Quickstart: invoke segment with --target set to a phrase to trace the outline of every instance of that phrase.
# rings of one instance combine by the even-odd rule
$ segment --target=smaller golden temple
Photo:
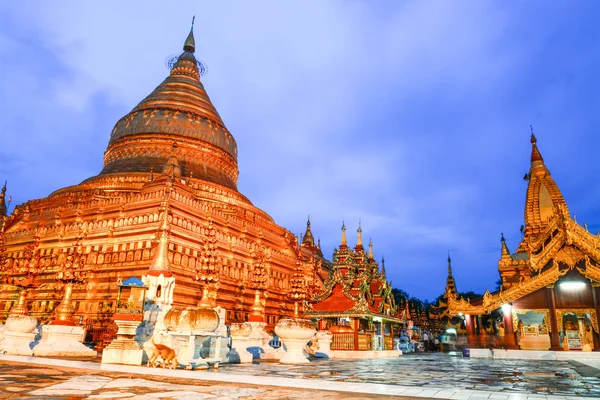
[[[305,311],[305,316],[319,320],[319,329],[328,329],[333,333],[332,350],[393,350],[394,336],[399,334],[402,327],[407,321],[407,311],[398,309],[392,294],[392,285],[386,279],[385,263],[382,258],[381,270],[373,255],[373,244],[369,241],[367,253],[363,247],[362,230],[359,224],[356,246],[352,249],[347,245],[346,227],[342,224],[342,238],[340,246],[334,250],[330,276],[324,283],[324,289],[316,295],[314,304],[308,304]]]
[[[522,228],[523,236],[515,252],[511,253],[508,245],[502,235],[500,258],[498,265],[501,281],[499,290],[485,292],[483,296],[471,301],[459,298],[456,292],[454,282],[447,284],[445,297],[448,316],[462,316],[465,322],[468,344],[472,347],[489,347],[530,350],[569,350],[600,351],[598,317],[600,302],[600,237],[589,232],[586,224],[580,225],[571,214],[558,186],[552,177],[538,148],[536,136],[532,133],[530,168],[525,178],[528,182],[524,212],[525,222]]]

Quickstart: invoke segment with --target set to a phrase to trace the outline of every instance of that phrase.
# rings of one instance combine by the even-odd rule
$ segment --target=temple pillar
[[[359,323],[359,319],[357,318],[353,318],[354,324],[354,350],[359,350],[359,341],[358,337]]]
[[[514,329],[513,321],[512,316],[512,305],[508,304],[505,308],[505,306],[502,307],[503,314],[504,328],[505,326],[504,333],[504,347],[507,349],[520,349],[516,342],[516,337]]]
[[[468,346],[473,348],[478,346],[477,345],[476,338],[475,325],[474,316],[472,315],[466,314],[465,317],[465,321],[467,333],[467,342]]]
[[[593,283],[591,288],[592,290],[593,306],[597,316],[600,316],[600,312],[599,305],[600,307],[598,288],[599,283]],[[600,338],[599,333],[593,331],[593,342],[594,340],[593,347],[594,345],[593,351],[600,351]]]
[[[483,319],[481,315],[477,315],[477,326],[479,330],[478,335],[478,343],[480,348],[486,348],[487,346],[487,342],[486,344],[487,338],[485,329],[483,325]]]
[[[546,288],[547,302],[548,302],[550,318],[550,336],[551,346],[550,350],[557,351],[563,351],[562,347],[559,340],[558,323],[556,313],[556,304],[554,286],[552,285]]]

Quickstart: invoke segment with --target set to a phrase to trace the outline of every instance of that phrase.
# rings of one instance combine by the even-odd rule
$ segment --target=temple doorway
[[[513,311],[513,325],[516,330],[516,335],[517,343],[522,350],[548,350],[551,346],[551,342],[549,333],[549,311],[545,309],[521,310],[517,309]]]
[[[593,351],[594,347],[593,332],[598,330],[596,315],[594,309],[584,309],[582,310],[557,310],[557,314],[559,327],[559,339],[564,351]]]

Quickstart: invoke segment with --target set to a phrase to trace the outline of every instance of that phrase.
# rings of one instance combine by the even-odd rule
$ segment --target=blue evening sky
[[[208,64],[209,72],[202,80],[215,106],[239,145],[240,190],[281,225],[297,233],[304,231],[307,214],[328,258],[340,240],[340,226],[345,219],[351,244],[360,218],[366,241],[372,237],[377,259],[385,256],[388,275],[395,285],[418,297],[432,300],[444,290],[447,251],[451,253],[458,290],[481,292],[496,285],[501,231],[513,251],[520,240],[526,185],[522,178],[529,168],[529,125],[533,124],[541,153],[579,223],[586,222],[594,234],[600,227],[599,177],[600,67],[600,4],[596,1],[425,1],[300,0],[296,1],[57,1],[5,2],[0,5],[0,179],[8,179],[13,206],[91,177],[101,170],[104,151],[113,125],[168,75],[164,59],[180,51],[192,18],[196,14],[196,55]]]

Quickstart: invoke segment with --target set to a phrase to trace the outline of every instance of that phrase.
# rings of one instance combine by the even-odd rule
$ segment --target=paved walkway
[[[183,399],[300,399],[316,397],[326,399],[360,398],[371,399],[388,396],[440,398],[464,400],[527,400],[531,399],[568,400],[600,397],[600,362],[508,360],[465,359],[434,354],[417,354],[390,359],[347,361],[323,360],[300,366],[287,366],[276,363],[266,363],[247,365],[222,365],[219,372],[152,369],[144,367],[100,364],[96,362],[88,362],[0,355],[0,393],[20,393],[19,398],[74,398]],[[28,364],[19,366],[15,362]]]

